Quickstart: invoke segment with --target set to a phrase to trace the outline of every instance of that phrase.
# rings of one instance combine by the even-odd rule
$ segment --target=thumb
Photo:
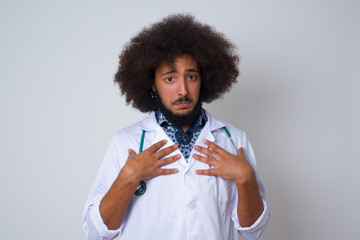
[[[237,150],[237,155],[240,156],[244,156],[244,148],[242,147]]]
[[[130,158],[135,157],[136,156],[136,152],[132,149],[128,149],[129,157]]]

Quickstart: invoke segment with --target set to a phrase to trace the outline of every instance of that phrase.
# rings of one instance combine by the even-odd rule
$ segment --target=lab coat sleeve
[[[265,227],[268,220],[270,216],[269,215],[269,211],[266,203],[263,199],[263,203],[264,209],[260,217],[256,220],[254,224],[249,227],[242,227],[239,222],[236,207],[234,210],[231,217],[234,223],[235,227],[239,232],[242,236],[249,240],[254,240],[259,239],[259,238],[265,230]]]
[[[118,136],[114,136],[107,150],[94,184],[91,190],[86,203],[84,210],[82,222],[84,230],[89,240],[105,240],[114,239],[120,232],[124,226],[126,220],[125,218],[119,229],[113,230],[109,230],[104,223],[99,210],[99,206],[102,199],[107,192],[118,175],[121,169],[119,162],[124,158],[123,153],[119,152],[118,146],[119,146],[118,140]]]
[[[249,227],[242,227],[239,222],[237,212],[237,193],[236,196],[236,201],[234,201],[235,206],[233,211],[231,217],[236,228],[242,236],[249,240],[254,240],[258,239],[264,231],[267,223],[270,217],[269,209],[265,201],[265,189],[260,179],[256,166],[256,161],[254,153],[250,143],[245,133],[243,133],[241,138],[239,138],[237,142],[239,145],[244,147],[244,153],[246,158],[255,171],[257,181],[260,194],[262,198],[263,204],[264,209],[260,217]]]

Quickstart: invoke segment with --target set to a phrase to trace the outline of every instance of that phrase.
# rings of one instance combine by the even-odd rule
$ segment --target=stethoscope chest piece
[[[141,180],[134,194],[138,196],[143,195],[146,191],[146,185],[144,181],[142,180]]]

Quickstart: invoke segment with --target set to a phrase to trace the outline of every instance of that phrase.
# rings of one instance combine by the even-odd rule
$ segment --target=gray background
[[[241,75],[236,86],[221,99],[206,107],[214,115],[246,131],[255,149],[260,173],[267,190],[267,198],[272,217],[262,238],[268,240],[291,239],[295,240],[314,239],[357,239],[360,234],[359,226],[360,178],[359,171],[360,75],[359,66],[360,0],[323,0],[307,1],[301,0],[177,1],[40,1],[0,1],[0,7],[0,177],[0,239],[85,239],[80,222],[85,201],[107,146],[116,131],[146,116],[127,106],[112,81],[117,67],[118,56],[124,43],[144,27],[171,13],[191,12],[202,22],[212,25],[237,45],[241,60]]]

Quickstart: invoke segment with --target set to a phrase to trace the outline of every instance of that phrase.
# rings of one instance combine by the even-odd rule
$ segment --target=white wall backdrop
[[[144,27],[172,13],[191,12],[202,22],[212,25],[235,43],[241,56],[241,75],[236,86],[222,99],[205,107],[214,115],[247,131],[257,155],[258,167],[267,190],[267,198],[272,216],[262,240],[358,239],[360,218],[360,162],[360,126],[360,0],[301,0],[177,1],[91,1],[0,0],[0,210],[0,239],[86,239],[81,226],[81,217],[84,204],[109,141],[116,131],[146,116],[126,106],[112,80],[117,67],[118,56],[124,43]]]

